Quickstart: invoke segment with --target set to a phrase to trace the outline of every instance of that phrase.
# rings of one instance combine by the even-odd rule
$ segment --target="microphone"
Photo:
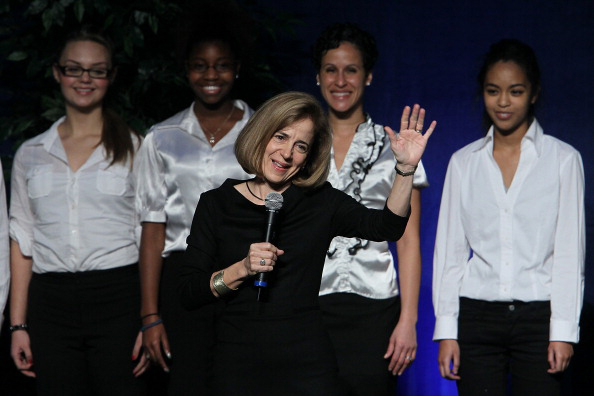
[[[275,192],[269,192],[265,198],[265,207],[268,214],[267,219],[264,242],[272,242],[274,238],[275,225],[276,221],[276,216],[282,207],[283,203],[283,198],[282,194]],[[260,299],[260,290],[268,286],[267,273],[259,273],[254,283],[255,286],[259,288],[258,295],[258,302]]]

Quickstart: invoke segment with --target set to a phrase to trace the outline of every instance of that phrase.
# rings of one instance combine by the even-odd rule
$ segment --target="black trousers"
[[[524,302],[490,302],[465,298],[460,298],[459,326],[460,366],[459,372],[458,391],[461,396],[486,395],[505,396],[508,386],[508,377],[511,377],[511,389],[515,396],[534,395],[544,396],[560,394],[561,375],[552,375],[546,372],[549,367],[548,357],[550,317],[550,301]]]
[[[325,324],[331,339],[337,357],[342,394],[350,396],[393,396],[396,388],[396,377],[390,374],[388,367],[389,361],[383,358],[386,351],[391,334],[398,321],[400,313],[400,301],[398,297],[380,300],[367,298],[351,293],[336,293],[319,297],[319,301]]]
[[[337,390],[336,376],[337,372],[335,357],[319,311],[316,307],[294,310],[288,308],[281,314],[259,314],[252,311],[228,313],[219,316],[217,322],[217,340],[215,348],[215,382],[212,395],[225,396],[343,396]]]
[[[160,310],[167,334],[171,350],[172,359],[168,361],[170,370],[168,385],[168,394],[172,396],[181,396],[188,395],[195,396],[211,396],[209,385],[212,377],[212,353],[214,341],[214,304],[210,304],[197,310],[189,311],[182,307],[179,289],[179,274],[180,262],[185,252],[174,252],[164,261],[160,287]]]
[[[37,394],[61,396],[80,395],[141,395],[144,390],[144,380],[134,378],[132,373],[135,363],[132,359],[132,351],[140,326],[138,314],[139,300],[139,281],[137,264],[114,269],[73,273],[55,273],[33,274],[29,289],[28,312],[29,329],[37,386]]]

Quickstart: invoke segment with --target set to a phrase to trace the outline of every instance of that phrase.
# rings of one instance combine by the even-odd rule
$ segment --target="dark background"
[[[423,274],[417,331],[419,347],[416,361],[399,382],[399,395],[454,395],[455,384],[440,378],[437,366],[437,345],[431,341],[434,319],[431,301],[432,254],[441,193],[448,160],[454,151],[483,135],[481,102],[477,92],[476,76],[482,56],[493,42],[509,37],[517,38],[531,45],[539,58],[542,74],[542,93],[537,105],[536,115],[546,133],[560,138],[580,151],[584,163],[586,182],[586,224],[587,228],[586,289],[586,311],[583,316],[582,337],[569,378],[573,373],[576,381],[566,381],[565,394],[591,395],[592,373],[585,364],[592,362],[592,306],[594,302],[594,277],[592,261],[594,196],[591,182],[594,170],[594,139],[590,122],[594,101],[591,94],[594,90],[594,2],[553,0],[479,1],[334,1],[265,0],[238,2],[249,7],[266,7],[271,13],[289,12],[299,19],[294,36],[282,36],[274,43],[275,51],[282,50],[284,58],[279,59],[275,73],[288,89],[304,91],[320,96],[315,83],[315,71],[309,58],[310,46],[325,26],[333,22],[348,21],[357,23],[376,37],[380,53],[372,84],[366,91],[365,110],[380,124],[397,125],[402,107],[418,102],[427,109],[428,119],[437,119],[438,125],[423,159],[430,183],[422,194],[421,236],[423,259]],[[0,363],[0,393],[9,379],[13,385],[18,379],[8,359],[7,329],[3,329]],[[18,381],[19,388],[6,395],[24,395],[30,381]]]

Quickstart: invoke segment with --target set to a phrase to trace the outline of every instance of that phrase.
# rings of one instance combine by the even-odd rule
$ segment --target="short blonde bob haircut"
[[[318,101],[311,95],[300,92],[286,92],[270,99],[261,106],[252,116],[238,137],[235,146],[235,154],[239,163],[247,173],[253,174],[260,178],[263,178],[262,165],[266,148],[275,133],[296,122],[309,118],[313,122],[314,136],[304,166],[293,178],[292,183],[298,186],[309,188],[319,187],[326,181],[329,170],[330,153],[332,142],[331,134],[325,113]]]

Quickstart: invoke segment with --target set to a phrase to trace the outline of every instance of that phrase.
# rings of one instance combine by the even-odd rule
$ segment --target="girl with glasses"
[[[138,266],[138,221],[135,209],[135,189],[134,162],[141,139],[118,115],[104,106],[104,100],[116,74],[111,43],[102,35],[83,29],[67,38],[53,67],[53,76],[60,87],[64,99],[66,115],[54,123],[49,130],[23,143],[16,154],[12,172],[10,221],[11,253],[11,305],[12,357],[18,369],[25,375],[37,378],[38,395],[140,395],[143,384],[136,377],[148,366],[145,357],[138,358],[140,347],[138,311],[139,295]]]

